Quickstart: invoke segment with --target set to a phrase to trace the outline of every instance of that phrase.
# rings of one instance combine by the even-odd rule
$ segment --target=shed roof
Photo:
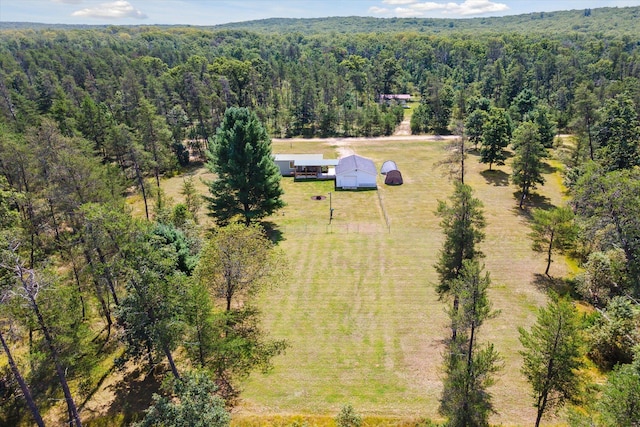
[[[385,183],[387,185],[402,185],[403,181],[402,176],[399,170],[391,170],[386,174]]]
[[[356,155],[350,155],[339,160],[339,163],[336,167],[336,175],[351,171],[363,171],[374,175],[378,174],[374,163],[372,160]]]
[[[392,160],[388,160],[383,163],[383,164],[380,171],[382,173],[380,174],[385,174],[390,171],[398,169],[396,163]]]

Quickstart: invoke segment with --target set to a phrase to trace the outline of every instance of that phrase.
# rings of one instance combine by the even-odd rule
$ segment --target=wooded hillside
[[[539,325],[552,324],[545,315],[567,315],[584,345],[570,346],[576,372],[563,373],[572,385],[580,369],[593,397],[550,387],[539,392],[558,405],[575,404],[574,422],[619,425],[638,416],[637,409],[611,406],[607,402],[637,402],[640,332],[640,65],[640,7],[599,9],[464,20],[341,18],[254,21],[217,27],[117,26],[86,28],[4,23],[0,25],[0,332],[3,350],[0,366],[0,424],[79,424],[97,418],[118,426],[141,420],[150,425],[169,414],[183,420],[196,413],[216,426],[230,423],[227,410],[242,401],[242,391],[250,374],[269,370],[294,342],[270,335],[261,320],[274,327],[281,324],[270,302],[288,300],[275,286],[285,280],[286,259],[325,266],[287,240],[287,221],[311,221],[286,212],[280,180],[270,162],[271,138],[337,138],[390,136],[404,120],[414,135],[443,135],[451,145],[410,145],[414,184],[439,183],[428,203],[404,204],[425,210],[419,214],[400,209],[410,252],[424,249],[426,262],[405,269],[400,258],[378,271],[375,286],[384,280],[383,270],[409,272],[408,283],[424,283],[436,311],[449,306],[453,335],[447,345],[452,356],[446,368],[454,380],[428,379],[446,385],[444,396],[427,396],[421,418],[456,419],[458,398],[470,418],[468,381],[473,370],[476,327],[486,319],[489,338],[499,335],[487,302],[481,317],[460,297],[470,281],[483,281],[483,302],[490,279],[480,275],[483,252],[472,247],[486,238],[480,228],[455,236],[456,203],[463,197],[473,201],[473,191],[463,185],[465,172],[476,174],[466,184],[484,183],[485,206],[496,189],[512,192],[497,205],[514,200],[509,218],[520,232],[509,239],[545,256],[547,271],[526,292],[557,291],[586,307],[580,317],[552,296],[550,310],[540,312]],[[517,303],[500,348],[510,348],[508,381],[524,386],[534,368],[522,373],[517,327],[532,327],[538,297]],[[150,387],[164,396],[139,402],[119,401],[90,413],[106,383],[121,392],[136,382],[138,374],[152,381],[169,377],[163,389]],[[218,223],[204,221],[201,183],[185,178],[178,191],[182,202],[174,204],[164,193],[168,179],[204,166],[212,171],[207,211]],[[509,260],[486,260],[511,285],[534,271],[512,272]],[[374,239],[352,238],[345,245],[374,245],[380,258],[392,244],[384,233]],[[550,263],[566,255],[574,269],[569,277],[550,277]],[[544,333],[522,329],[521,341],[535,360],[535,346],[544,342]],[[480,417],[485,422],[492,408],[484,388],[493,382],[479,379]],[[509,424],[529,424],[516,416],[534,402],[509,402]],[[362,150],[374,156],[391,155],[402,148],[378,143]],[[484,353],[487,375],[500,368],[498,353]],[[317,148],[333,156],[346,148],[335,140]],[[445,170],[454,184],[423,172],[433,165]],[[350,203],[355,211],[375,199],[360,192]],[[381,101],[382,94],[410,94],[413,102]],[[500,246],[495,223],[488,219],[487,241]],[[182,404],[199,389],[197,410]],[[271,195],[249,207],[247,196]],[[296,222],[297,241],[309,224]],[[554,191],[545,196],[543,187],[552,178]],[[410,169],[403,190],[414,188]],[[384,212],[387,233],[393,236],[388,213]],[[377,354],[376,370],[389,361]],[[139,214],[132,214],[132,200],[139,200]],[[396,318],[392,335],[404,327]],[[371,269],[364,258],[357,267]],[[321,195],[333,190],[322,183]],[[424,234],[437,238],[411,240]]]

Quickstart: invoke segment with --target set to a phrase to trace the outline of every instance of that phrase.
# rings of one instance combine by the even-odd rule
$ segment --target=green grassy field
[[[437,407],[441,389],[442,341],[448,334],[445,304],[437,299],[434,289],[437,277],[433,267],[442,241],[439,219],[434,215],[438,200],[447,200],[453,185],[434,164],[444,156],[444,140],[419,141],[357,140],[274,142],[273,153],[324,153],[326,157],[336,157],[347,149],[374,160],[378,169],[385,160],[395,160],[406,182],[400,187],[386,187],[380,175],[378,191],[334,191],[332,182],[294,182],[289,178],[283,179],[287,207],[269,219],[281,234],[280,245],[289,259],[290,276],[286,282],[264,294],[259,302],[265,317],[264,326],[275,338],[288,340],[290,346],[285,355],[276,358],[272,373],[252,375],[245,387],[242,404],[236,411],[236,418],[247,420],[277,415],[333,415],[348,402],[361,414],[371,416],[438,419]],[[508,183],[509,166],[503,166],[490,173],[471,153],[465,180],[484,203],[487,222],[484,261],[492,277],[491,300],[501,314],[482,327],[480,339],[493,342],[503,357],[505,366],[492,390],[496,412],[491,423],[510,425],[529,424],[534,418],[527,384],[521,374],[517,326],[529,326],[535,318],[535,308],[545,303],[545,296],[536,279],[544,270],[544,257],[530,250],[528,215],[517,208],[515,188]],[[557,169],[548,167],[547,184],[538,191],[541,196],[534,201],[541,206],[562,204],[562,191]],[[562,276],[569,270],[559,256],[551,269],[551,275]],[[329,191],[334,212],[333,223],[329,225]],[[313,200],[316,195],[327,196],[322,200]]]

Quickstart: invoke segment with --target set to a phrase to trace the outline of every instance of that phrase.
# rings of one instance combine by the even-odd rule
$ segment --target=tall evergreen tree
[[[452,284],[452,292],[459,297],[459,309],[449,311],[453,329],[458,331],[457,335],[448,342],[445,359],[445,374],[444,387],[440,407],[440,413],[450,418],[447,425],[464,427],[471,426],[488,426],[488,418],[493,409],[490,395],[487,389],[493,384],[493,376],[500,368],[500,357],[491,344],[481,347],[478,343],[478,332],[484,321],[494,316],[487,294],[490,279],[488,273],[482,274],[482,269],[477,260],[464,260],[459,276]]]
[[[580,382],[576,371],[582,367],[583,352],[581,346],[581,334],[577,312],[570,301],[554,297],[545,308],[539,310],[536,322],[529,331],[519,327],[520,340],[525,349],[520,352],[524,359],[522,371],[532,388],[532,395],[537,412],[535,426],[539,426],[543,415],[549,411],[563,406],[565,402],[573,400],[578,395]]]
[[[439,276],[439,283],[436,290],[441,297],[451,294],[453,295],[453,311],[457,311],[459,296],[452,292],[452,284],[459,276],[465,260],[476,259],[483,255],[476,245],[484,239],[484,234],[481,230],[485,227],[485,221],[482,210],[482,203],[472,195],[472,190],[470,186],[460,183],[456,183],[454,193],[450,199],[451,205],[440,201],[436,214],[442,218],[441,225],[445,236],[445,240],[439,256],[438,263],[434,266]],[[455,323],[452,329],[452,337],[456,336]]]
[[[532,122],[524,122],[518,127],[514,133],[513,147],[516,153],[515,157],[512,164],[512,177],[514,184],[518,186],[521,194],[519,204],[521,210],[525,200],[529,194],[531,189],[535,189],[538,184],[544,184],[544,178],[542,175],[542,158],[546,157],[546,151],[540,140],[538,126]]]
[[[601,112],[602,119],[597,128],[596,139],[599,147],[596,151],[596,159],[609,171],[621,169],[630,169],[640,164],[640,124],[633,100],[628,96],[623,94],[607,101]]]
[[[222,125],[218,128],[210,154],[210,160],[207,165],[210,170],[218,176],[209,185],[210,196],[206,198],[209,203],[210,215],[214,217],[218,224],[226,224],[238,217],[242,218],[247,225],[271,214],[285,205],[280,196],[284,193],[280,184],[280,173],[272,158],[270,139],[255,113],[245,108],[234,108],[227,109]]]

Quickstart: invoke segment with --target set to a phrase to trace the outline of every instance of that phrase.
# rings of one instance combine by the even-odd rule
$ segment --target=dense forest
[[[521,188],[522,202],[539,181],[527,143],[536,139],[545,151],[554,147],[556,134],[573,134],[572,150],[564,155],[565,183],[571,201],[569,214],[533,216],[540,251],[571,253],[583,271],[568,283],[571,295],[597,309],[586,321],[589,359],[608,377],[599,400],[588,403],[574,421],[578,426],[590,417],[603,425],[636,425],[640,385],[640,155],[640,8],[611,8],[456,21],[358,18],[330,18],[319,20],[267,20],[210,28],[188,27],[115,27],[77,28],[3,23],[0,32],[0,307],[0,333],[4,354],[0,368],[0,424],[40,423],[37,408],[44,413],[61,397],[66,405],[59,417],[81,426],[78,404],[95,392],[109,360],[122,367],[132,360],[151,366],[164,359],[174,380],[166,386],[175,395],[195,393],[211,426],[230,422],[225,408],[233,405],[240,393],[239,383],[252,371],[269,368],[271,358],[283,352],[287,343],[271,339],[260,327],[260,311],[246,302],[278,272],[284,260],[274,245],[253,224],[225,224],[207,237],[198,221],[201,202],[189,180],[182,190],[187,203],[166,207],[159,182],[194,163],[215,162],[217,130],[226,126],[225,114],[232,106],[250,110],[271,137],[346,137],[391,135],[404,116],[404,105],[380,101],[382,94],[409,94],[420,101],[411,118],[412,133],[463,134],[481,148],[483,163],[502,164],[501,149],[512,143],[521,169],[513,178]],[[237,289],[214,269],[224,270],[230,252],[243,267]],[[140,193],[145,205],[145,218],[134,218],[126,208],[125,197]],[[154,425],[154,417],[173,403],[158,396],[155,411],[149,411],[143,422]],[[185,372],[185,361],[210,373]],[[559,385],[557,399],[571,401]],[[569,221],[575,225],[570,233],[561,228]]]

